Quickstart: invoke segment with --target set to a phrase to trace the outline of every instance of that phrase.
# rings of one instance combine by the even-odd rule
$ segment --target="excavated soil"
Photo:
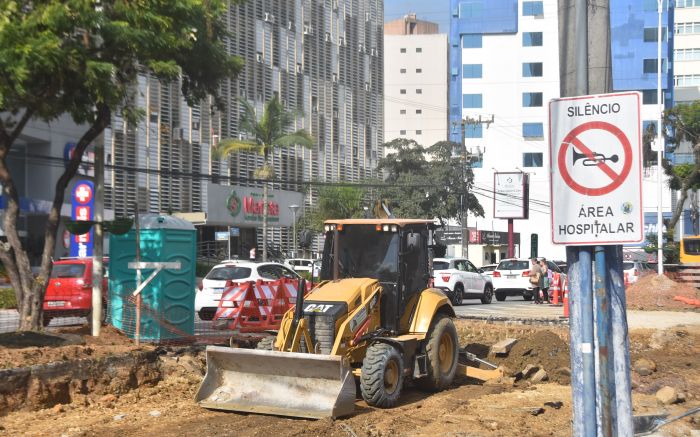
[[[136,346],[132,341],[111,326],[102,327],[100,337],[92,337],[87,326],[79,327],[63,328],[51,333],[16,332],[0,334],[0,369],[23,367],[39,364],[45,364],[53,362],[87,358],[97,358],[122,354],[135,351],[144,351],[153,350],[154,346],[146,345]]]
[[[661,310],[670,311],[693,311],[700,312],[700,308],[678,301],[674,300],[674,296],[679,296],[692,299],[696,299],[700,298],[700,291],[691,285],[675,281],[665,276],[660,276],[653,274],[648,274],[643,276],[636,282],[627,287],[626,292],[627,305],[628,309],[639,310],[657,311]]]
[[[196,350],[181,352],[175,351],[161,356],[161,368],[164,378],[157,385],[99,397],[87,396],[79,401],[39,411],[12,413],[0,419],[0,436],[88,436],[121,435],[149,437],[155,435],[200,436],[206,435],[345,436],[444,435],[501,436],[567,436],[571,434],[571,395],[570,386],[554,382],[535,384],[523,379],[514,386],[492,386],[460,378],[446,391],[430,395],[407,387],[398,407],[388,410],[374,409],[358,399],[355,414],[343,419],[318,421],[204,410],[192,402],[204,370],[203,353]],[[700,379],[700,327],[634,332],[630,337],[633,362],[641,357],[653,359],[657,365],[657,371],[645,377],[633,374],[637,384],[633,394],[636,414],[667,412],[676,414],[699,405]],[[461,340],[473,353],[502,364],[516,366],[531,364],[547,367],[568,366],[568,333],[565,328],[517,327],[457,320]],[[685,396],[685,403],[663,406],[654,398],[655,388],[669,384]],[[508,356],[503,358],[488,356],[488,346],[504,338],[515,338],[519,340]],[[690,435],[691,430],[700,428],[700,422],[688,417],[671,427],[672,435]]]

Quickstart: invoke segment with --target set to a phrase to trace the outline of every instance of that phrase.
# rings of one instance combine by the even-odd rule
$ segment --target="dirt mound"
[[[54,347],[72,345],[81,345],[86,343],[79,335],[73,334],[52,334],[27,331],[22,332],[13,332],[0,334],[0,347],[13,348],[40,347]]]
[[[570,384],[570,373],[561,369],[568,369],[570,365],[570,357],[569,346],[559,336],[552,332],[544,330],[535,333],[531,335],[520,337],[506,358],[500,360],[496,357],[495,361],[514,372],[518,372],[522,370],[529,364],[539,366],[547,371],[550,380],[562,384]]]
[[[699,308],[674,300],[675,295],[693,299],[697,299],[700,295],[695,287],[688,284],[676,282],[665,276],[659,276],[655,274],[649,274],[642,277],[636,282],[628,287],[626,291],[627,304],[628,309],[641,310],[694,311],[700,311]]]

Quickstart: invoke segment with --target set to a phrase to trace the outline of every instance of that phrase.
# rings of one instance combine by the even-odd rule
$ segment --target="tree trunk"
[[[700,173],[700,144],[696,144],[693,148],[693,150],[695,161],[693,169],[690,174],[683,178],[680,191],[680,197],[667,229],[674,229],[679,220],[683,210],[685,202],[688,196],[688,192],[693,186]]]
[[[263,190],[263,242],[262,261],[266,263],[268,259],[267,246],[268,208],[268,182],[265,180]]]
[[[46,224],[41,263],[38,275],[33,275],[28,255],[20,240],[17,225],[20,214],[19,195],[6,163],[6,157],[19,133],[31,116],[18,125],[10,136],[3,129],[0,133],[0,181],[8,198],[3,225],[8,241],[0,250],[0,259],[6,268],[16,295],[19,315],[19,331],[31,330],[36,331],[42,329],[43,301],[52,267],[57,232],[60,221],[60,213],[67,186],[76,173],[86,148],[104,129],[109,124],[111,113],[108,107],[100,105],[94,122],[77,143],[74,154],[60,178],[56,183],[54,197]]]

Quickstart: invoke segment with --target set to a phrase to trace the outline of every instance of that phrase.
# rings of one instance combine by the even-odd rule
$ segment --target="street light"
[[[293,237],[292,235],[293,241],[293,256],[296,256],[297,252],[296,226],[296,212],[299,208],[299,205],[295,204],[291,204],[293,205],[289,205],[289,209],[292,211],[293,217]]]
[[[657,102],[658,106],[657,137],[657,197],[657,267],[658,275],[662,275],[664,271],[663,262],[663,250],[662,246],[663,242],[662,209],[662,195],[663,193],[662,180],[662,121],[663,111],[661,85],[662,81],[661,77],[662,71],[662,18],[663,0],[657,0],[658,9],[657,48]]]

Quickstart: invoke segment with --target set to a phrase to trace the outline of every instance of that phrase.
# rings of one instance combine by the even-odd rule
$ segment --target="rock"
[[[488,428],[493,431],[495,431],[499,429],[499,426],[497,422],[491,422],[488,424]]]
[[[673,342],[676,336],[673,332],[667,331],[657,331],[653,333],[650,339],[649,344],[649,348],[657,350],[662,349],[668,345],[669,343]]]
[[[658,369],[655,362],[649,359],[645,358],[640,358],[635,362],[633,367],[636,372],[641,376],[646,376],[650,375]]]
[[[117,399],[117,397],[113,394],[109,394],[102,396],[99,400],[99,402],[104,403],[111,403],[116,401]]]
[[[556,373],[562,376],[565,376],[570,377],[571,375],[571,369],[567,367],[560,367],[555,370]]]
[[[501,355],[505,355],[509,353],[512,347],[516,344],[518,340],[511,338],[506,339],[502,340],[495,344],[491,346],[490,350],[491,354]]]
[[[515,377],[508,377],[504,376],[502,377],[494,378],[485,382],[484,381],[484,386],[499,387],[513,387],[515,382]]]
[[[657,391],[656,396],[657,400],[666,405],[672,404],[678,401],[678,396],[677,392],[673,387],[666,386]]]
[[[56,413],[60,413],[65,411],[63,405],[61,404],[56,404],[52,409],[53,412]]]
[[[682,392],[678,392],[677,397],[677,401],[678,403],[682,403],[686,401],[686,393]]]
[[[159,417],[161,416],[161,412],[157,410],[154,410],[150,412],[149,415],[153,417]]]
[[[537,383],[542,382],[548,380],[548,376],[547,372],[543,369],[539,369],[532,377],[531,380],[533,383]]]
[[[632,372],[631,375],[631,388],[633,389],[637,389],[641,384],[640,377],[634,372]]]
[[[540,368],[541,367],[530,364],[528,364],[521,372],[522,378],[525,379],[529,378],[540,370]]]
[[[563,402],[561,401],[551,401],[543,403],[545,404],[543,405],[548,406],[558,410],[559,409],[563,406]]]
[[[113,419],[116,421],[120,421],[126,418],[127,416],[126,414],[122,413],[114,416]]]

